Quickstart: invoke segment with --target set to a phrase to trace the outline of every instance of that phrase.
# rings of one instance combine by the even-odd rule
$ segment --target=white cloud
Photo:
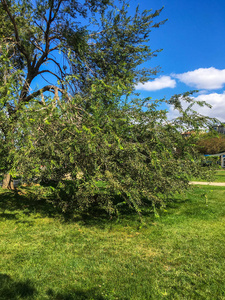
[[[179,79],[182,82],[191,87],[193,87],[199,89],[207,89],[205,90],[219,89],[223,87],[225,83],[225,69],[223,70],[219,70],[213,67],[209,68],[201,68],[181,74],[172,74],[172,77]]]
[[[211,105],[212,106],[211,110],[209,107],[205,106],[202,107],[194,104],[193,109],[203,115],[218,119],[223,122],[225,122],[225,92],[221,93],[223,94],[214,93],[208,94],[207,95],[203,94],[200,95],[192,99],[199,101],[204,101]],[[172,119],[178,116],[178,112],[174,110],[171,105],[169,110],[169,114],[168,115],[169,119]],[[184,102],[182,107],[186,108],[187,104]]]
[[[154,79],[156,80],[145,82],[147,83],[141,84],[143,83],[138,83],[138,85],[136,87],[137,90],[155,91],[160,90],[166,88],[174,88],[176,85],[176,81],[169,76],[161,76],[161,77]]]

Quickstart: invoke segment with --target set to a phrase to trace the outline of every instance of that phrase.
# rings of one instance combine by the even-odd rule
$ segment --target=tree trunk
[[[4,174],[3,177],[3,181],[2,188],[5,189],[9,189],[13,190],[14,189],[14,185],[12,176],[9,174]]]

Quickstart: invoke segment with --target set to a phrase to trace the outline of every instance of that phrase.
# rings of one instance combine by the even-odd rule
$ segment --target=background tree
[[[197,147],[199,152],[203,154],[215,154],[220,153],[225,151],[225,137],[223,134],[219,134],[216,132],[208,132],[210,133],[201,134],[197,143]]]

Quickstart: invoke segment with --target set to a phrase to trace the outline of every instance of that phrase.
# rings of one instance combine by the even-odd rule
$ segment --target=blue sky
[[[131,0],[130,4],[135,7],[139,3],[141,9],[156,9],[165,6],[158,20],[168,19],[168,21],[161,27],[152,31],[149,44],[151,45],[152,50],[159,49],[164,49],[158,56],[145,64],[145,67],[161,67],[160,73],[156,77],[156,79],[144,85],[138,85],[137,91],[144,97],[149,95],[154,99],[159,99],[164,97],[168,99],[171,95],[191,90],[198,89],[199,93],[194,96],[199,100],[206,101],[212,105],[212,109],[205,108],[197,109],[202,113],[219,119],[225,121],[225,0],[206,0],[202,1],[194,0],[156,0],[152,1],[146,0]],[[172,117],[175,113],[169,108]]]
[[[169,99],[172,95],[184,92],[198,89],[199,93],[195,95],[195,99],[205,101],[212,105],[213,109],[195,107],[195,109],[205,115],[217,118],[221,121],[225,122],[225,0],[138,0],[130,0],[130,8],[133,12],[138,4],[140,5],[140,10],[151,9],[154,11],[164,6],[162,13],[154,21],[168,20],[165,24],[158,28],[153,28],[150,37],[149,44],[152,50],[163,49],[156,57],[145,63],[144,67],[154,68],[159,66],[160,70],[155,79],[143,85],[139,84],[136,91],[143,97],[152,97],[152,99],[160,99],[164,98]],[[171,107],[166,107],[169,112],[170,118],[177,116]],[[42,83],[42,79],[38,78],[35,83]]]

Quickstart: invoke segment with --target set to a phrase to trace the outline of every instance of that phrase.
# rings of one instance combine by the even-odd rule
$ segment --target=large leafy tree
[[[197,132],[207,120],[192,110],[193,100],[189,94],[173,96],[168,102],[180,111],[180,116],[175,120],[168,121],[166,111],[160,110],[157,103],[148,98],[143,101],[135,96],[134,90],[137,82],[146,82],[156,73],[156,69],[142,69],[139,65],[157,54],[146,45],[151,29],[165,22],[154,23],[154,18],[158,16],[161,10],[155,12],[147,11],[140,13],[138,7],[133,15],[128,15],[128,5],[123,1],[118,1],[116,7],[114,1],[78,1],[55,0],[38,2],[20,1],[10,2],[0,0],[3,14],[3,28],[9,23],[8,29],[2,31],[1,38],[5,50],[1,54],[2,77],[8,83],[1,95],[1,138],[4,142],[3,152],[7,162],[2,168],[7,172],[19,172],[27,180],[35,180],[50,186],[37,192],[40,197],[41,192],[64,210],[73,209],[86,210],[97,206],[112,214],[124,205],[132,207],[139,213],[144,206],[164,205],[174,192],[182,192],[188,185],[189,176],[194,174],[199,175],[199,159],[195,144],[197,135],[187,139],[182,137],[181,132],[188,128]],[[35,90],[34,83],[40,76],[46,80]],[[187,109],[182,110],[181,100],[185,100],[190,104]],[[8,124],[4,131],[4,124]]]
[[[0,38],[2,47],[6,50],[6,53],[0,52],[1,58],[1,67],[5,68],[4,59],[7,59],[7,70],[1,78],[9,83],[4,92],[7,97],[2,94],[1,101],[1,132],[4,143],[5,163],[3,170],[4,174],[10,172],[13,159],[16,138],[11,135],[16,132],[18,118],[28,104],[37,101],[43,106],[50,92],[54,95],[55,102],[70,101],[72,97],[83,98],[77,107],[78,111],[89,111],[92,102],[96,101],[98,95],[104,95],[104,106],[114,103],[118,103],[123,95],[128,96],[133,90],[135,83],[147,80],[156,70],[144,70],[138,71],[136,67],[156,54],[144,43],[153,27],[157,27],[164,22],[154,23],[154,18],[158,16],[161,10],[155,12],[147,11],[140,13],[138,8],[133,16],[129,16],[127,12],[128,5],[123,1],[118,1],[117,6],[109,0],[94,0],[76,1],[60,0],[30,1],[25,0],[15,1],[0,0],[1,17],[0,24]],[[10,176],[5,176],[4,187],[10,186]],[[13,82],[8,79],[19,70],[21,75],[15,77]],[[34,86],[38,79],[40,83],[38,88]]]

